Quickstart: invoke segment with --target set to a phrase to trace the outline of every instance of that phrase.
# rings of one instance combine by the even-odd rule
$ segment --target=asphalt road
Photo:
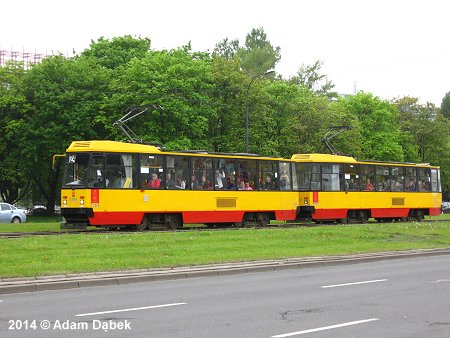
[[[264,272],[228,276],[210,277],[110,286],[16,294],[0,295],[0,337],[82,337],[86,336],[113,337],[133,336],[138,337],[280,337],[450,337],[450,255],[444,255],[367,263],[295,270]]]

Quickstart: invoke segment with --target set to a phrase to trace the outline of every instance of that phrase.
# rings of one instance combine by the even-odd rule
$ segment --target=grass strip
[[[399,250],[450,247],[450,222],[442,222],[434,223],[426,222],[368,224],[269,229],[246,229],[217,231],[161,232],[130,233],[76,234],[56,236],[38,236],[19,238],[0,238],[0,277],[14,277],[48,275],[87,272],[200,265],[204,264],[315,256],[338,255]]]
[[[62,232],[60,233],[78,231],[74,230],[60,229],[60,222],[63,220],[61,216],[29,216],[26,223],[17,224],[9,223],[0,224],[0,233],[17,232],[44,232],[48,231],[53,232]],[[442,214],[438,216],[428,217],[427,216],[426,220],[436,220],[443,221],[447,220],[450,221],[450,214]],[[270,225],[283,224],[286,222],[280,221],[272,221]],[[90,226],[88,229],[93,231],[98,230],[103,230],[105,229]],[[377,222],[371,218],[370,223],[375,223]],[[192,227],[192,224],[188,224],[187,227]],[[201,224],[197,226],[202,227]]]

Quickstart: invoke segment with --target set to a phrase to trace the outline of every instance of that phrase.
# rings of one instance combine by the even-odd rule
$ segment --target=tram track
[[[141,232],[134,230],[126,230],[113,227],[106,229],[84,230],[60,231],[47,231],[25,232],[0,232],[0,238],[16,238],[37,236],[48,236],[69,235],[82,234],[86,235],[97,234],[138,234],[146,232],[151,233],[178,232],[203,231],[214,231],[237,230],[261,230],[287,228],[312,227],[339,226],[343,224],[328,223],[300,222],[298,223],[289,223],[266,226],[259,226],[235,227],[231,226],[217,227],[200,227],[196,226],[190,227],[184,227],[180,229],[160,229],[148,230]],[[449,222],[449,220],[427,220],[423,222],[433,223],[444,222]],[[381,223],[375,222],[363,223],[368,224],[370,223],[375,225]],[[383,222],[383,224],[395,223],[397,222]],[[359,225],[362,223],[349,223],[351,224]]]

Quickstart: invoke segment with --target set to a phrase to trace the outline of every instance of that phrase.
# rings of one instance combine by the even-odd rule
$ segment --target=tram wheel
[[[183,225],[181,215],[177,214],[169,214],[165,215],[165,223],[169,228],[174,230],[176,229],[180,229]]]
[[[417,210],[416,214],[416,218],[418,222],[420,222],[424,220],[424,214],[422,210]]]
[[[257,220],[257,224],[262,227],[268,225],[270,221],[269,215],[266,213],[258,213],[256,219]]]
[[[368,216],[366,212],[364,211],[360,211],[359,216],[359,222],[363,224],[363,223],[367,223],[368,219]]]
[[[147,225],[145,221],[145,219],[141,222],[143,223],[137,224],[135,225],[134,228],[136,231],[141,232],[145,231],[147,229]]]

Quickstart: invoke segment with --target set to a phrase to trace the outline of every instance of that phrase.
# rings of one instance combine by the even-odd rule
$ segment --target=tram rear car
[[[300,214],[300,218],[309,218],[317,222],[335,221],[339,223],[356,222],[365,222],[370,218],[374,218],[379,221],[405,220],[422,220],[425,215],[434,216],[440,213],[439,207],[442,199],[439,168],[424,164],[377,162],[358,162],[353,157],[321,154],[297,154],[292,157],[297,163],[297,180],[300,193],[303,197],[304,205]]]

